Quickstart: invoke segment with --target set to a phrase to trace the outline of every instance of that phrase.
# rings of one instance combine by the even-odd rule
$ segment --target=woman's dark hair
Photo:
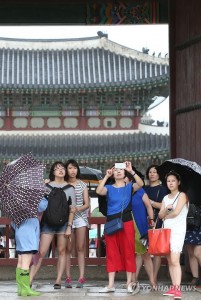
[[[158,172],[157,167],[159,166],[155,164],[153,164],[149,166],[146,171],[146,179],[150,180],[149,179],[149,173],[150,169],[154,168],[155,169],[156,169],[158,175],[159,175]]]
[[[177,180],[181,182],[181,177],[180,176],[176,171],[172,170],[170,171],[166,174],[165,179],[167,182],[167,178],[171,175],[175,176]]]
[[[57,162],[53,163],[50,169],[49,176],[50,181],[54,181],[55,180],[55,176],[54,174],[55,168],[59,165],[63,167],[64,167],[65,171],[65,175],[64,178],[65,182],[67,180],[66,175],[67,172],[66,171],[65,164],[64,163],[60,161],[55,161]]]
[[[76,168],[77,168],[78,171],[77,172],[76,178],[80,179],[80,169],[78,164],[76,160],[72,159],[69,159],[65,164],[66,171],[67,181],[69,177],[68,173],[67,168],[70,164]]]

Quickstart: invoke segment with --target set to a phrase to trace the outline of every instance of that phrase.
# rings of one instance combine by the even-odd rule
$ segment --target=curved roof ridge
[[[37,39],[31,38],[33,39],[27,38],[16,38],[4,37],[0,37],[0,41],[11,41],[28,42],[54,42],[69,41],[76,40],[74,41],[87,40],[94,40],[94,39],[96,40],[100,38],[97,36],[93,36],[95,37],[88,37],[72,38],[62,38],[56,39],[58,38],[50,39]]]
[[[127,57],[136,58],[137,55],[139,59],[143,61],[150,62],[150,61],[158,63],[164,63],[169,64],[169,59],[165,57],[156,57],[152,55],[147,54],[135,49],[130,48],[126,46],[120,44],[111,40],[104,38],[102,38],[102,44],[103,44],[105,49],[122,55]]]
[[[0,48],[10,49],[29,50],[52,50],[75,49],[89,49],[95,47],[99,47],[100,42],[100,38],[98,37],[81,38],[61,39],[25,39],[5,38],[1,38],[0,36]]]
[[[157,57],[153,56],[128,47],[117,43],[105,37],[94,36],[96,37],[73,38],[67,39],[26,39],[8,38],[4,38],[0,37],[0,42],[1,48],[9,49],[30,50],[54,50],[75,49],[75,50],[79,49],[83,49],[102,48],[109,51],[114,52],[119,55],[122,55],[126,57],[135,58],[137,57],[140,61],[164,64],[169,64],[169,58]]]

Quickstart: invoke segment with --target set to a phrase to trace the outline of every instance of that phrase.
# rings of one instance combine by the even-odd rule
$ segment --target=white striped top
[[[87,184],[80,180],[77,180],[77,182],[75,186],[76,202],[76,207],[80,207],[84,205],[84,201],[83,194],[84,190],[87,186]],[[87,227],[88,225],[89,227],[88,218],[88,209],[87,209],[83,211],[76,212],[74,216],[74,220],[80,218],[82,218],[85,222]]]

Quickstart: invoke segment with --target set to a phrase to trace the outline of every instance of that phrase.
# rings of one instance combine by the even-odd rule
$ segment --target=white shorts
[[[80,218],[76,218],[73,222],[73,227],[72,225],[73,230],[75,228],[85,227],[86,226],[87,228],[87,225],[85,221],[81,216]]]

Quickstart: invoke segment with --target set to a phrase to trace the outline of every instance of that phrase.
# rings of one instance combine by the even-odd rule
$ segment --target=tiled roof
[[[97,88],[107,86],[131,85],[156,83],[161,81],[168,82],[169,74],[169,62],[167,58],[162,58],[156,57],[122,46],[111,41],[104,37],[102,38],[96,37],[94,38],[55,40],[30,40],[10,39],[0,38],[0,88],[33,88],[46,89],[51,88],[60,89]]]
[[[153,153],[167,151],[169,150],[169,136],[165,135],[150,134],[144,133],[123,133],[119,134],[112,134],[108,135],[104,134],[74,134],[68,135],[64,134],[54,135],[1,135],[0,140],[0,158],[10,159],[14,159],[25,153],[32,152],[37,158],[45,160],[50,159],[57,160],[55,159],[82,158],[100,157],[98,158],[112,157],[122,155],[147,155]]]

